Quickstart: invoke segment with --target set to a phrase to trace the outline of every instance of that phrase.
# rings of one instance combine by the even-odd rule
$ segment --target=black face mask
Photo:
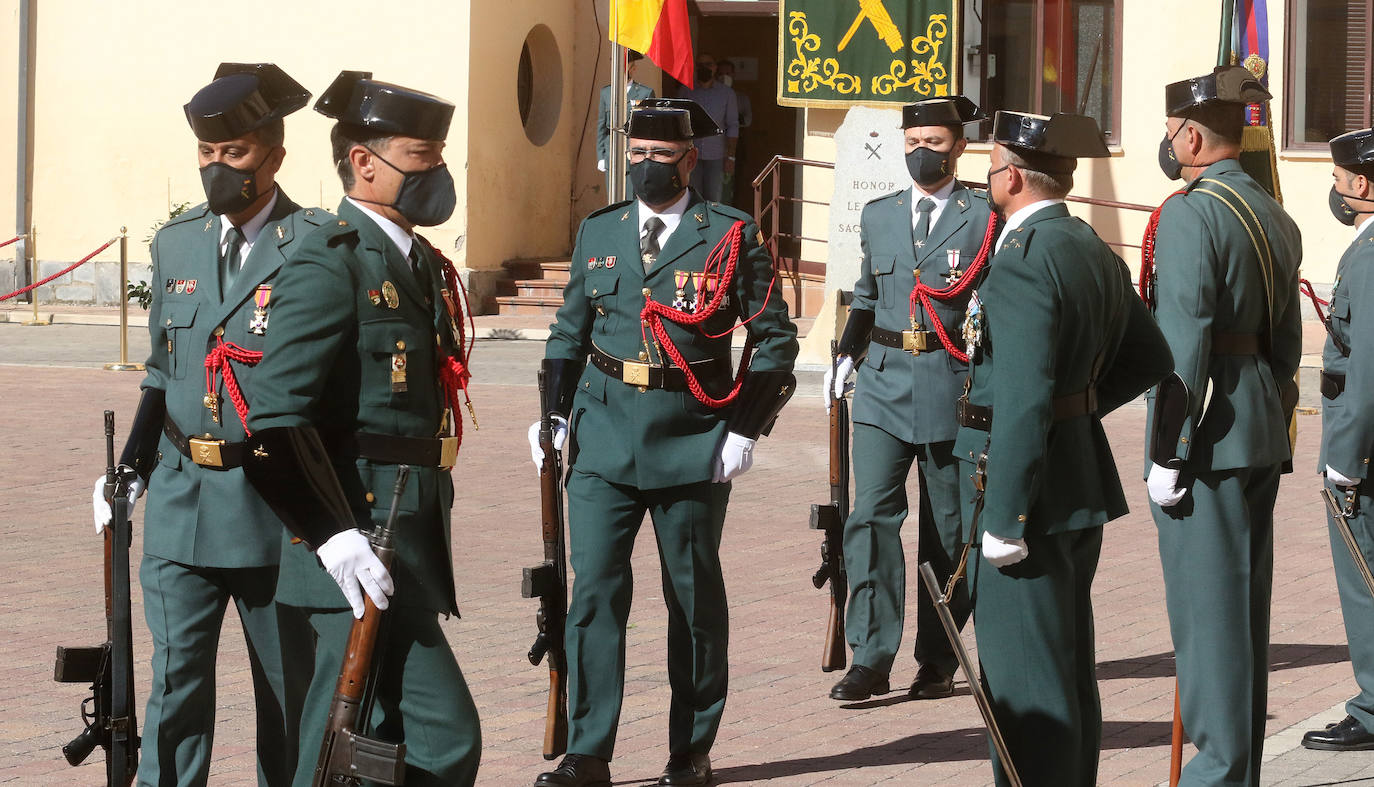
[[[992,180],[993,176],[1007,169],[1009,165],[1005,165],[997,169],[989,171],[986,177],[987,189],[984,195],[985,199],[993,213],[1001,215],[1002,211],[994,199],[992,189]]]
[[[256,173],[267,163],[266,158],[258,167],[252,170],[239,169],[222,162],[211,162],[200,169],[202,183],[210,209],[216,215],[234,214],[243,211],[259,197],[256,185]]]
[[[1345,198],[1359,199],[1340,193],[1333,184],[1329,193],[1329,207],[1334,217],[1342,224],[1348,226],[1354,226],[1358,213],[1346,202]]]
[[[648,205],[660,205],[670,202],[685,189],[677,167],[681,161],[681,157],[676,161],[670,163],[653,161],[648,159],[629,165],[629,176],[636,195]]]
[[[709,66],[698,65],[695,69],[695,77],[697,83],[705,83],[710,81],[714,74],[714,69]]]
[[[1172,144],[1173,137],[1166,132],[1161,142],[1158,155],[1160,170],[1171,180],[1181,180],[1183,166],[1176,156]]]
[[[951,174],[949,167],[949,152],[942,152],[924,147],[919,147],[905,155],[906,166],[914,181],[921,186],[927,186],[937,184]]]
[[[454,181],[445,164],[441,163],[429,169],[415,172],[405,172],[373,151],[369,152],[404,176],[393,200],[389,205],[410,223],[417,226],[435,226],[449,219],[456,208],[456,193]]]

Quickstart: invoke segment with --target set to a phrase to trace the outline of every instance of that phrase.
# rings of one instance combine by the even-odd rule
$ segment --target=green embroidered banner
[[[909,103],[922,99],[956,94],[959,86],[959,0],[780,0],[778,104],[790,106],[847,106],[855,104]]]

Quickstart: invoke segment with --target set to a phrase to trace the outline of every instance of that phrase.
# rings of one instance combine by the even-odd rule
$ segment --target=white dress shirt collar
[[[922,198],[930,198],[935,204],[930,216],[930,227],[933,229],[958,182],[956,178],[951,178],[949,182],[931,194],[924,193],[918,186],[914,185],[911,191],[911,201],[912,225],[914,229],[919,221],[919,213],[917,206]]]
[[[349,202],[374,221],[393,242],[400,251],[403,257],[408,259],[414,240],[414,236],[389,219],[383,216],[352,197],[345,197]]]
[[[997,242],[996,249],[1000,250],[1003,242],[1008,236],[1008,234],[1021,226],[1032,216],[1040,210],[1051,205],[1062,204],[1066,201],[1062,199],[1047,199],[1035,202],[1020,209],[1011,215],[1008,219]]]
[[[1374,215],[1372,215],[1361,223],[1356,230],[1356,236],[1357,238],[1364,234],[1366,230],[1370,228],[1371,224],[1374,223]]]
[[[239,228],[244,238],[244,242],[241,248],[239,259],[246,261],[251,250],[274,208],[280,193],[278,189],[274,186],[273,194],[265,206]],[[220,216],[220,227],[219,250],[222,256],[227,248],[228,233],[234,226],[226,216]]]
[[[673,203],[661,213],[656,213],[640,199],[636,199],[638,216],[638,234],[642,239],[647,221],[652,217],[656,216],[665,223],[658,236],[660,250],[666,245],[668,239],[679,224],[684,214],[691,195],[691,189],[684,189],[683,194]]]

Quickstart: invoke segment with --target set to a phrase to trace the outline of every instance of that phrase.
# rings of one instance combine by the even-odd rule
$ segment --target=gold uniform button
[[[171,326],[172,322],[172,318],[168,318],[166,321],[166,326]]]
[[[375,495],[371,492],[367,492],[365,496],[366,502],[371,503],[375,502]]]
[[[593,288],[592,293],[593,296],[597,295],[599,291],[597,288]]]
[[[583,382],[584,388],[589,388],[590,386],[589,380],[588,382]]]
[[[397,340],[395,346],[398,351],[405,351],[406,347],[406,343],[402,340]]]
[[[1027,518],[1026,515],[1022,514],[1017,517],[1017,521],[1022,523],[1026,522]]]
[[[217,326],[213,333],[214,336],[218,337],[222,337],[224,334],[224,326]]]
[[[642,293],[646,298],[652,295],[651,289],[646,287],[642,289]]]
[[[1188,438],[1184,437],[1180,437],[1180,441],[1185,444],[1188,443]]]

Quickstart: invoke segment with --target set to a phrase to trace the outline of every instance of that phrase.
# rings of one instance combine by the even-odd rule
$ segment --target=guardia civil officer
[[[1178,677],[1183,725],[1199,751],[1183,770],[1181,785],[1259,784],[1266,713],[1269,624],[1273,553],[1273,509],[1282,465],[1291,459],[1287,423],[1297,393],[1294,378],[1300,358],[1301,330],[1297,279],[1301,248],[1299,229],[1285,212],[1241,167],[1238,160],[1246,104],[1269,98],[1267,91],[1243,67],[1219,67],[1211,73],[1165,87],[1167,121],[1160,159],[1170,177],[1188,179],[1181,193],[1166,200],[1159,214],[1154,246],[1153,310],[1173,352],[1176,373],[1161,385],[1153,400],[1148,437],[1148,487],[1157,528]]]
[[[442,157],[454,105],[430,94],[372,79],[370,72],[341,72],[314,107],[337,122],[331,132],[333,156],[346,195],[333,222],[308,237],[281,272],[268,342],[252,393],[250,478],[301,543],[284,547],[279,600],[306,609],[319,643],[302,725],[302,754],[295,784],[309,785],[352,621],[363,614],[365,592],[380,609],[390,606],[375,656],[383,665],[372,716],[375,737],[405,744],[406,785],[472,785],[478,768],[480,736],[476,707],[437,616],[457,613],[450,545],[451,471],[457,448],[454,376],[467,361],[455,324],[453,279],[443,273],[447,263],[413,228],[447,221],[456,206],[455,186]],[[390,573],[378,562],[363,531],[386,520],[399,463],[413,467],[399,507],[394,562]]]
[[[1368,514],[1373,503],[1368,482],[1370,456],[1374,456],[1374,339],[1374,129],[1365,129],[1340,135],[1328,143],[1334,163],[1330,205],[1334,217],[1343,224],[1356,227],[1355,237],[1338,263],[1332,294],[1328,337],[1324,348],[1321,387],[1323,402],[1322,454],[1318,466],[1339,501],[1354,500],[1348,522],[1367,563],[1374,555],[1374,533],[1370,532]],[[1332,552],[1351,661],[1359,693],[1346,703],[1347,715],[1343,721],[1306,733],[1302,741],[1306,748],[1341,751],[1374,749],[1374,600],[1332,518],[1328,515]]]
[[[827,373],[825,390],[842,397],[857,359],[864,358],[854,396],[854,446],[855,506],[845,525],[844,555],[850,591],[845,634],[854,653],[853,666],[831,692],[832,699],[856,701],[889,691],[889,674],[902,636],[906,585],[901,529],[908,512],[906,481],[914,462],[920,481],[918,516],[918,562],[931,562],[942,585],[948,580],[964,543],[959,497],[958,465],[951,452],[957,428],[954,403],[962,390],[968,366],[948,351],[935,329],[937,320],[957,353],[962,354],[961,325],[973,281],[960,282],[976,266],[988,229],[990,210],[984,197],[966,188],[955,176],[958,159],[967,146],[963,125],[987,118],[971,100],[960,96],[925,100],[903,107],[906,160],[913,187],[875,199],[865,206],[861,220],[862,266],[845,330],[838,346],[838,374]],[[915,658],[919,667],[908,694],[917,700],[951,695],[957,662],[926,589],[918,580]],[[950,608],[961,628],[969,614],[967,584],[960,583]],[[929,308],[914,295],[918,280],[925,287]]]
[[[585,218],[577,235],[571,276],[542,361],[550,399],[541,405],[560,419],[556,445],[567,439],[570,563],[576,575],[565,629],[569,672],[569,753],[555,770],[538,775],[536,786],[607,785],[623,694],[626,622],[631,602],[630,558],[636,534],[647,511],[657,536],[668,617],[668,674],[673,696],[668,711],[668,761],[659,785],[702,785],[713,779],[708,755],[716,736],[727,694],[727,606],[719,553],[731,480],[750,468],[756,439],[767,430],[792,391],[797,332],[773,283],[772,263],[749,216],[702,198],[686,186],[697,155],[692,140],[719,132],[702,108],[687,100],[656,99],[641,103],[628,122],[630,172],[638,199],[609,206]],[[731,371],[730,328],[741,319],[755,350],[741,385]],[[642,318],[653,306],[673,308],[661,338]],[[536,464],[542,459],[534,425],[529,435]],[[685,368],[668,359],[677,350]],[[711,255],[724,238],[724,253]]]
[[[242,469],[245,428],[228,379],[252,387],[257,376],[249,361],[227,361],[225,347],[241,348],[250,355],[262,349],[275,279],[286,258],[307,234],[332,218],[325,211],[297,206],[274,182],[285,156],[283,118],[305,105],[311,94],[275,65],[224,63],[183,109],[197,140],[198,161],[207,201],[167,221],[151,243],[154,286],[148,317],[151,344],[140,403],[120,462],[137,470],[131,497],[150,487],[140,572],[145,616],[153,642],[152,681],[145,715],[138,783],[149,785],[204,785],[208,779],[215,722],[215,666],[224,613],[231,600],[237,608],[247,641],[255,695],[258,777],[263,785],[288,785],[295,762],[303,688],[311,677],[311,644],[299,617],[272,602],[278,574],[280,521],[246,480]],[[97,532],[110,520],[110,506],[102,497],[102,480],[93,494]]]
[[[985,455],[987,479],[973,538],[981,545],[981,559],[970,558],[976,636],[983,680],[1013,762],[1025,785],[1094,786],[1101,735],[1101,712],[1096,682],[1091,588],[1103,539],[1103,525],[1128,511],[1101,418],[1146,390],[1172,369],[1168,346],[1131,286],[1124,262],[1064,205],[1079,157],[1106,157],[1109,151],[1094,119],[1083,115],[998,112],[994,120],[989,193],[993,208],[1007,220],[987,279],[971,302],[969,336],[976,354],[966,401],[961,401],[955,447],[967,519],[971,519],[977,496],[974,477]],[[994,751],[996,783],[1009,783]]]

